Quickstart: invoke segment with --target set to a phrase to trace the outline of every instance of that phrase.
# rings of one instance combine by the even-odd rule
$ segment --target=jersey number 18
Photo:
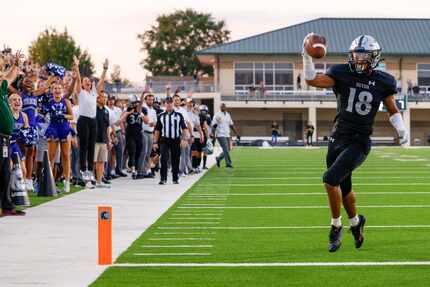
[[[346,111],[347,111],[352,113],[354,108],[357,114],[364,116],[368,114],[369,114],[372,108],[371,103],[373,99],[373,97],[371,93],[367,91],[361,91],[358,95],[358,100],[359,101],[355,102],[356,94],[356,88],[350,88],[350,92],[348,100],[348,105],[346,109]]]

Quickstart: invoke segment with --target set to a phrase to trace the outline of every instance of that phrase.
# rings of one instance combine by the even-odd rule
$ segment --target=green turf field
[[[188,191],[117,260],[113,267],[109,268],[90,286],[312,286],[430,286],[430,149],[375,148],[363,166],[358,169],[353,176],[353,184],[357,197],[359,212],[367,216],[366,240],[361,250],[355,250],[352,235],[348,232],[344,232],[343,246],[334,254],[328,253],[327,246],[330,216],[325,192],[321,183],[326,149],[274,149],[238,148],[233,151],[234,170],[214,167]],[[348,227],[347,215],[343,213],[343,225]]]

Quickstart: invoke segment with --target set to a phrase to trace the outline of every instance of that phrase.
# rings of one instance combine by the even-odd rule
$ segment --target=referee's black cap
[[[172,103],[173,102],[173,98],[169,96],[168,95],[165,99],[166,102],[168,102]]]

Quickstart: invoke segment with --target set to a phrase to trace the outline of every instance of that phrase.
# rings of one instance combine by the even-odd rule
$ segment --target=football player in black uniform
[[[363,163],[370,151],[371,145],[370,137],[375,117],[382,100],[390,116],[389,120],[398,133],[401,145],[407,142],[407,132],[402,118],[396,106],[394,95],[396,91],[396,80],[392,75],[375,69],[381,60],[381,48],[373,37],[366,35],[361,35],[352,42],[349,51],[348,63],[335,65],[328,69],[325,74],[316,73],[312,59],[303,48],[304,73],[307,84],[319,88],[332,88],[337,98],[337,111],[328,147],[326,161],[327,169],[323,176],[323,180],[328,196],[332,217],[328,248],[330,252],[335,252],[341,245],[342,232],[341,215],[341,206],[342,202],[348,215],[356,248],[361,248],[364,239],[363,231],[366,220],[364,216],[356,214],[355,195],[352,191],[351,175],[353,171]]]
[[[199,108],[200,112],[199,116],[200,120],[201,128],[203,130],[204,138],[203,146],[205,147],[209,138],[211,122],[211,116],[210,116],[208,107],[205,105],[200,105]],[[204,148],[203,153],[203,169],[207,169],[206,165],[207,161],[207,155],[206,148]]]

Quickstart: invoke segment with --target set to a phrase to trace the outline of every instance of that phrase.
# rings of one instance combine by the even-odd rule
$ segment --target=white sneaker
[[[88,171],[89,176],[89,180],[91,181],[95,181],[95,178],[92,171]]]
[[[88,189],[93,189],[95,188],[95,184],[94,183],[90,181],[86,181],[85,184],[85,188]]]
[[[64,183],[64,191],[65,193],[69,193],[70,191],[70,181],[65,180]]]
[[[25,184],[25,189],[29,192],[34,192],[33,180],[31,179],[26,179]]]
[[[95,187],[98,188],[111,188],[111,186],[103,183],[96,183]]]
[[[84,182],[88,182],[89,180],[88,171],[81,171],[82,179]]]

